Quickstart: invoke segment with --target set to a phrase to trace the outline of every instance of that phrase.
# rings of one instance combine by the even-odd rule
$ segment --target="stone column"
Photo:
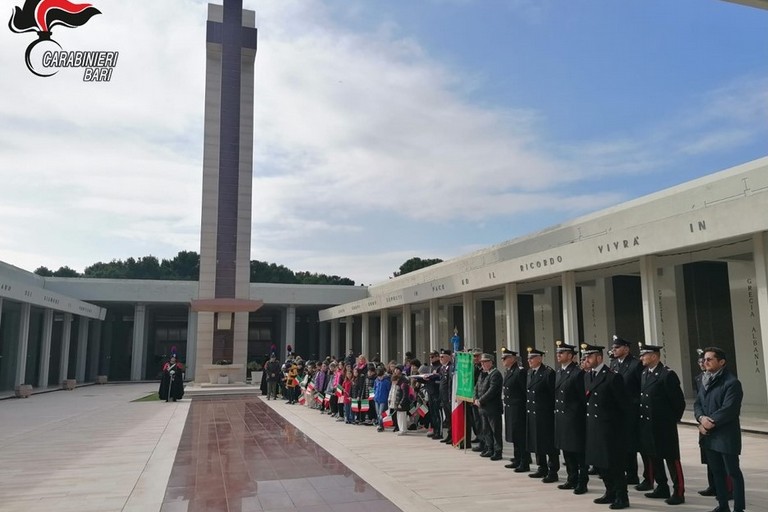
[[[71,326],[73,317],[71,313],[65,313],[63,318],[60,363],[59,377],[61,381],[68,380],[68,370],[71,334]]]
[[[439,329],[439,303],[438,299],[431,299],[429,302],[429,351],[439,350],[440,346]]]
[[[560,331],[560,322],[562,317],[559,310],[559,302],[556,296],[556,288],[550,287],[546,287],[542,293],[533,294],[535,337],[535,344],[537,349],[542,350],[546,353],[542,360],[548,365],[553,366],[556,364],[554,353],[555,353],[555,337]]]
[[[144,357],[146,314],[146,305],[142,303],[136,303],[134,311],[132,350],[131,373],[131,380],[136,381],[143,380],[142,369]],[[202,377],[195,380],[203,381]],[[210,314],[212,318],[214,314]]]
[[[412,312],[410,304],[404,304],[402,310],[402,347],[403,359],[404,361],[406,352],[413,350],[411,335],[412,319]]]
[[[520,352],[519,320],[518,309],[518,304],[517,283],[507,283],[505,286],[505,294],[504,299],[506,331],[506,348]]]
[[[476,310],[474,298],[471,292],[466,292],[462,294],[463,314],[463,320],[464,324],[463,333],[463,345],[465,349],[470,348],[476,348],[478,344],[478,341],[476,337]]]
[[[296,341],[296,309],[294,305],[290,305],[286,308],[285,315],[285,345],[291,345],[297,352]],[[306,355],[302,356],[306,358]]]
[[[567,344],[579,346],[578,325],[578,317],[577,292],[574,272],[565,272],[561,274],[561,282],[563,298],[563,309],[562,314],[564,330],[564,340]]]
[[[768,235],[764,232],[760,232],[753,235],[753,247],[755,271],[755,293],[757,301],[760,330],[761,333],[768,333]],[[753,351],[758,362],[758,367],[762,364],[762,375],[767,389],[768,387],[768,372],[766,368],[765,358],[768,353],[768,340],[766,336],[761,334],[759,340],[752,340]],[[765,403],[766,397],[756,397],[754,402],[761,403]]]
[[[42,333],[42,344],[39,365],[39,369],[38,388],[44,388],[48,387],[49,383],[48,379],[50,366],[50,358],[53,323],[54,312],[50,309],[45,309],[44,311]]]
[[[194,380],[195,376],[197,349],[197,327],[198,313],[194,311],[190,308],[188,312],[187,340],[186,351],[186,361],[182,361],[186,368],[185,378],[189,380]]]
[[[615,330],[615,324],[612,282],[610,278],[598,278],[592,283],[581,287],[584,319],[584,342],[591,344],[604,346],[609,345]]]
[[[362,313],[361,322],[361,353],[367,357],[368,359],[372,358],[372,354],[370,353],[369,318],[369,313],[365,312],[367,313]]]
[[[390,357],[388,350],[389,346],[388,344],[389,336],[389,315],[387,309],[382,309],[380,312],[380,347],[381,361],[385,364],[389,363]]]
[[[656,264],[656,257],[652,255],[640,256],[641,284],[643,311],[644,330],[646,341],[651,344],[656,344],[662,337],[661,329],[658,320],[655,297],[656,293],[655,275],[657,267]]]
[[[90,321],[89,330],[89,337],[90,341],[87,352],[90,369],[87,379],[90,381],[96,381],[96,377],[100,374],[100,367],[99,363],[101,355],[101,327],[102,321],[94,319]]]
[[[89,328],[89,319],[81,316],[78,323],[78,334],[76,358],[76,380],[79,382],[85,382],[85,370],[87,353]]]
[[[31,304],[27,303],[22,303],[20,317],[18,339],[18,348],[16,369],[15,382],[15,386],[26,385],[26,365],[28,353],[28,348],[30,321]]]
[[[332,355],[336,357],[344,356],[345,355],[340,353],[340,344],[339,319],[332,319],[331,322],[330,345],[331,356]]]
[[[345,328],[345,346],[344,357],[354,348],[353,341],[353,316],[348,316],[344,318],[346,319]]]
[[[645,343],[663,346],[662,360],[665,364],[675,370],[684,382],[690,382],[692,377],[690,373],[690,352],[687,345],[687,335],[680,334],[687,332],[685,317],[685,296],[682,272],[676,267],[658,267],[655,256],[645,256],[640,258]],[[691,387],[683,383],[685,390]]]

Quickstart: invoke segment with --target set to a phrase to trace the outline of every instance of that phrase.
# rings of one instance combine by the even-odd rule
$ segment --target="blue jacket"
[[[700,445],[704,448],[723,453],[740,455],[741,451],[740,411],[743,398],[742,384],[727,368],[723,368],[720,374],[714,378],[706,389],[701,385],[694,406],[694,414],[697,422],[701,416],[709,416],[716,425],[706,436],[700,436]]]
[[[387,403],[389,394],[391,387],[391,379],[387,376],[382,377],[377,377],[374,383],[374,401],[377,403]]]

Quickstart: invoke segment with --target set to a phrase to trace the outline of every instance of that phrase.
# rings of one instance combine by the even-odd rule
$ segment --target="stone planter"
[[[28,398],[32,393],[33,386],[29,385],[17,385],[15,388],[15,396],[18,398]]]
[[[208,375],[208,380],[210,384],[219,384],[219,378],[226,378],[227,380],[226,384],[236,383],[244,378],[243,371],[245,367],[243,364],[236,364],[218,365],[213,364],[202,366]]]
[[[107,384],[108,380],[108,376],[104,375],[98,375],[96,378],[96,383],[99,384]]]
[[[227,375],[219,375],[217,380],[217,384],[229,384],[229,376]]]
[[[62,388],[68,390],[74,390],[76,386],[76,379],[65,379],[62,383]]]

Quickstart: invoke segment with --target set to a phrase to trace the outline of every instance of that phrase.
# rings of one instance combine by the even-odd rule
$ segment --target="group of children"
[[[287,402],[305,404],[347,424],[376,426],[379,433],[390,427],[401,436],[411,429],[430,428],[426,394],[418,379],[409,376],[419,374],[420,362],[416,360],[407,360],[408,365],[399,365],[393,360],[388,365],[378,362],[369,362],[363,354],[356,358],[351,356],[344,360],[328,359],[321,362],[288,361],[283,365],[286,387],[291,388]]]

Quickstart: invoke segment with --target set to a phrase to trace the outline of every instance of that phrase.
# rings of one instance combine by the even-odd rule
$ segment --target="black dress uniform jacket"
[[[639,428],[640,446],[643,453],[666,459],[680,459],[680,454],[677,424],[682,417],[685,409],[685,400],[678,376],[669,368],[659,364],[652,372],[647,369],[643,371],[640,398],[640,417]]]
[[[587,400],[586,425],[586,463],[600,468],[623,467],[627,448],[623,443],[610,443],[618,436],[624,437],[624,431],[626,419],[629,409],[627,404],[628,400],[623,379],[620,375],[610,370],[607,366],[603,366],[599,372],[591,379],[591,372],[584,372],[585,378],[585,393]]]
[[[526,434],[526,372],[521,368],[516,365],[507,370],[503,380],[503,395],[505,430],[505,440],[512,443],[524,445]]]
[[[528,370],[526,410],[527,414],[527,449],[533,453],[550,453],[555,451],[554,426],[554,404],[555,382],[555,371],[551,368],[542,364],[536,371]]]
[[[627,416],[625,430],[622,437],[626,442],[631,450],[638,451],[640,447],[639,444],[638,425],[639,421],[640,401],[641,376],[644,370],[642,363],[635,357],[629,353],[620,364],[618,359],[612,360],[610,366],[612,370],[623,377],[626,393],[629,399],[629,404],[630,410]]]
[[[555,446],[563,451],[583,453],[585,449],[585,431],[586,401],[583,372],[575,362],[571,362],[565,369],[559,368],[556,373],[555,386]]]

